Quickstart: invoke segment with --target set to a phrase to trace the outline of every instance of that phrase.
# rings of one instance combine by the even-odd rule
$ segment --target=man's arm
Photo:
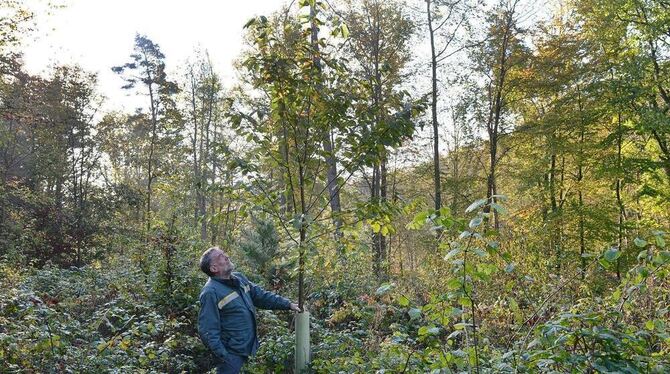
[[[249,281],[250,290],[250,294],[252,299],[255,306],[262,309],[270,309],[291,310],[291,302],[287,299],[276,294],[265,290],[259,286]]]
[[[199,313],[198,324],[198,330],[202,341],[216,356],[223,361],[228,353],[221,340],[221,325],[218,307],[216,297],[213,292],[206,292],[200,295],[201,308]]]
[[[292,310],[298,312],[300,311],[298,305],[293,303],[289,300],[274,293],[267,291],[250,281],[242,274],[236,274],[248,284],[250,288],[249,293],[256,308],[267,309]]]

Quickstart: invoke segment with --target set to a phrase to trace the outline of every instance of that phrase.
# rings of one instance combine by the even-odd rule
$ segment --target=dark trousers
[[[225,361],[217,366],[216,373],[219,374],[239,374],[243,365],[246,361],[247,357],[238,356],[233,354],[228,354],[225,359]]]

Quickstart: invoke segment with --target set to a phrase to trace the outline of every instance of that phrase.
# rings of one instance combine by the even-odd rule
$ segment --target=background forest
[[[484,2],[473,0],[304,0],[288,2],[284,11],[251,19],[243,29],[247,46],[239,53],[236,82],[224,85],[204,50],[169,75],[158,35],[138,35],[126,61],[109,61],[120,89],[136,97],[140,106],[135,112],[103,112],[95,75],[75,66],[56,66],[48,77],[26,74],[20,53],[22,36],[40,27],[21,1],[0,1],[0,373],[96,372],[203,372],[211,369],[212,357],[196,336],[197,296],[205,278],[196,265],[201,252],[212,244],[225,248],[241,270],[257,283],[301,302],[312,314],[312,371],[317,373],[428,372],[666,373],[670,371],[670,294],[668,234],[670,227],[670,2],[663,0],[562,0],[549,4],[512,0]],[[252,373],[293,372],[292,316],[284,312],[262,312],[260,324],[261,350],[245,369]]]

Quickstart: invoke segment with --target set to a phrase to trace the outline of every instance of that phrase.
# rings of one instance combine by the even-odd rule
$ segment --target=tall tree
[[[595,136],[597,127],[595,98],[597,87],[592,83],[597,75],[591,73],[592,67],[582,59],[588,50],[588,45],[580,35],[574,20],[574,13],[567,7],[561,12],[556,12],[550,21],[538,24],[534,34],[534,53],[531,62],[520,72],[525,78],[521,83],[514,102],[509,106],[520,115],[521,124],[515,129],[519,134],[518,143],[529,142],[543,145],[532,150],[533,156],[526,155],[539,161],[528,164],[527,175],[534,179],[539,187],[541,206],[541,219],[547,231],[547,252],[554,254],[554,267],[559,271],[566,258],[577,255],[563,250],[571,237],[577,236],[580,262],[585,266],[588,244],[585,237],[588,208],[585,203],[586,186],[593,182],[585,170],[589,166],[589,156],[595,151],[588,144],[596,141]]]
[[[526,56],[526,50],[521,39],[520,30],[517,25],[517,10],[518,0],[501,0],[487,16],[487,34],[486,41],[476,53],[477,70],[483,74],[485,84],[484,91],[484,108],[482,120],[486,131],[488,143],[488,160],[486,199],[496,204],[498,194],[497,171],[500,159],[505,154],[499,150],[500,139],[510,128],[510,124],[506,122],[506,115],[508,111],[508,101],[513,90],[513,82],[510,82],[510,73],[521,67]],[[494,208],[493,212],[494,226],[498,230],[499,224],[498,212]]]
[[[99,222],[94,214],[94,208],[97,189],[94,184],[99,168],[100,153],[97,146],[94,131],[93,117],[97,112],[100,102],[94,91],[97,80],[94,75],[86,73],[77,67],[61,67],[56,70],[53,85],[61,98],[59,105],[62,109],[59,116],[65,125],[65,155],[68,168],[66,173],[67,179],[65,183],[67,191],[67,198],[71,212],[71,221],[67,223],[68,232],[71,239],[74,253],[74,262],[78,267],[85,264],[85,256],[87,248],[91,246],[93,237],[97,232]]]
[[[368,132],[376,132],[393,121],[392,114],[402,103],[403,96],[398,87],[409,79],[402,71],[410,59],[410,41],[416,28],[399,2],[384,2],[376,0],[364,0],[356,3],[347,2],[348,8],[343,17],[349,28],[351,41],[347,51],[355,62],[355,73],[358,79],[363,82],[368,100],[369,113]],[[370,190],[370,200],[372,204],[383,205],[387,204],[388,176],[387,164],[389,149],[382,143],[377,147],[375,160],[372,165],[372,175],[369,180]],[[375,256],[375,272],[382,279],[386,278],[387,248],[386,236],[380,231],[373,233],[373,245]]]
[[[212,149],[214,144],[215,128],[220,116],[221,95],[222,89],[219,77],[215,73],[209,55],[206,53],[199,55],[196,61],[188,65],[186,75],[186,90],[189,115],[185,117],[190,121],[191,155],[193,164],[194,216],[195,225],[200,225],[200,239],[206,242],[208,227],[208,190],[215,178],[215,171],[211,163],[214,159]]]
[[[459,51],[459,47],[455,46],[459,41],[458,37],[461,30],[467,27],[469,14],[474,9],[469,2],[460,0],[451,1],[431,0],[425,0],[428,32],[430,45],[431,67],[431,119],[433,134],[433,168],[434,190],[434,208],[438,214],[442,204],[440,157],[440,141],[438,115],[438,71],[441,62]],[[438,37],[442,42],[435,41]]]
[[[131,61],[123,65],[113,67],[112,71],[123,76],[126,83],[122,89],[137,89],[141,91],[148,97],[149,123],[150,127],[146,173],[146,230],[148,235],[151,229],[152,209],[152,186],[157,174],[156,168],[157,160],[157,150],[159,142],[170,132],[169,124],[170,114],[174,115],[174,102],[171,96],[178,92],[178,86],[173,82],[169,80],[165,71],[165,58],[158,45],[145,36],[136,34],[134,52],[130,55]]]
[[[340,190],[341,186],[338,183],[338,176],[337,159],[334,147],[333,135],[334,136],[333,126],[331,124],[331,128],[324,136],[323,142],[325,163],[327,164],[326,181],[329,192],[329,199],[333,223],[335,227],[335,239],[342,237],[342,219],[341,215],[342,211],[340,197]],[[315,74],[320,74],[322,69],[319,51],[319,26],[317,3],[314,2],[310,4],[310,41],[312,49],[312,58],[316,70]],[[317,85],[316,89],[321,91],[323,87]]]
[[[646,196],[656,199],[660,209],[665,210],[670,192],[670,82],[670,54],[667,47],[670,42],[670,19],[667,15],[670,10],[670,4],[663,1],[619,0],[615,1],[583,0],[575,3],[576,11],[582,26],[582,36],[594,46],[588,57],[597,62],[601,72],[600,83],[603,88],[599,94],[607,108],[606,124],[609,133],[602,143],[611,149],[608,166],[604,172],[616,180],[611,184],[617,210],[615,222],[617,247],[624,250],[626,246],[626,227],[634,227],[628,221],[626,189],[635,189],[638,196]],[[616,274],[621,277],[621,259],[617,259]],[[649,184],[647,180],[655,180]]]

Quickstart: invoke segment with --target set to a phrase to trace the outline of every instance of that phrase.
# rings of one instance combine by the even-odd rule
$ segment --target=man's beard
[[[229,277],[235,269],[235,267],[234,263],[230,262],[230,266],[228,267],[227,271],[223,272],[221,275],[225,277]]]

